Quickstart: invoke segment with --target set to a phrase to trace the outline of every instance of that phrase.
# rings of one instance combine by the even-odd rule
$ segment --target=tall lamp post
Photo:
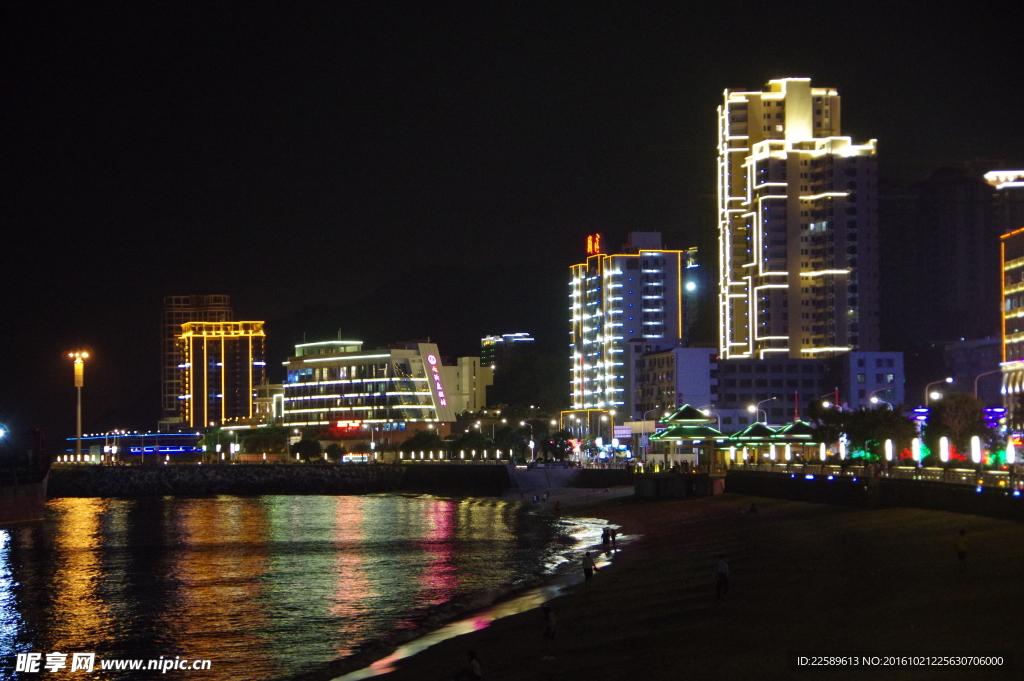
[[[953,383],[954,380],[953,377],[948,377],[938,381],[932,382],[927,384],[924,391],[924,406],[927,407],[928,405],[930,394],[930,390],[931,386],[938,385],[942,383]]]
[[[84,351],[68,352],[68,357],[74,360],[74,384],[76,388],[77,396],[77,408],[76,412],[77,418],[77,427],[76,460],[81,462],[82,446],[82,388],[84,384],[84,360],[89,357],[88,352]]]
[[[531,435],[530,438],[531,460],[534,460],[534,437],[532,424],[525,421],[521,421],[520,424],[521,427],[529,427]]]
[[[974,389],[973,393],[975,398],[978,399],[978,379],[985,376],[998,373],[1002,373],[1002,369],[997,369],[991,371],[985,372],[978,375],[974,378]]]
[[[649,435],[647,435],[646,427],[647,415],[653,412],[662,410],[659,408],[652,409],[644,412],[642,422],[643,422],[642,431],[642,437],[645,436],[647,437],[647,441],[644,445],[643,454],[644,452],[643,460],[646,462],[648,452],[649,448]]]

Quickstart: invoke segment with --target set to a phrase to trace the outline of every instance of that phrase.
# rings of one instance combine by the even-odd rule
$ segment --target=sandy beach
[[[539,608],[491,622],[489,626],[443,642],[398,662],[394,671],[374,677],[380,681],[435,681],[451,678],[465,663],[467,650],[476,650],[488,681],[602,679],[907,679],[1022,678],[1024,628],[1018,615],[1024,589],[1024,525],[974,516],[908,509],[874,511],[731,495],[676,501],[637,501],[620,489],[582,493],[568,489],[562,503],[566,513],[605,518],[641,538],[627,546],[587,585],[579,585],[550,602],[559,623],[554,644],[545,641]],[[930,654],[1002,652],[1014,654],[1016,668],[894,667],[791,668],[786,656],[790,651]],[[716,599],[712,568],[722,553],[730,563],[731,589],[723,600]],[[955,547],[959,529],[967,530],[969,551],[966,568],[962,573]],[[753,503],[757,513],[740,512]],[[547,506],[560,498],[556,491]]]

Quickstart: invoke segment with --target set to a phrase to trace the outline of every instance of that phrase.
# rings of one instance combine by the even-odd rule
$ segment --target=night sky
[[[238,319],[267,319],[279,352],[300,333],[333,329],[370,340],[437,338],[445,355],[474,352],[483,334],[527,331],[554,348],[566,342],[564,267],[581,259],[584,234],[601,230],[614,245],[630,230],[661,230],[668,248],[714,244],[715,111],[725,87],[760,89],[769,78],[805,75],[843,95],[843,132],[859,142],[877,137],[883,175],[908,182],[967,159],[986,159],[992,167],[1024,167],[1021,4],[964,4],[951,9],[923,3],[619,3],[618,7],[564,3],[68,3],[32,2],[0,5],[3,264],[0,375],[0,422],[17,431],[44,426],[53,440],[74,434],[74,391],[67,349],[90,348],[85,391],[86,430],[153,427],[159,411],[159,315],[164,294],[231,294]],[[370,314],[344,314],[350,302]]]

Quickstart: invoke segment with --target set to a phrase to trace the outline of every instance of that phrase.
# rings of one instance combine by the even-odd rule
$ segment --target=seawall
[[[356,494],[394,491],[400,488],[403,471],[397,466],[374,464],[321,465],[316,464],[296,465],[241,465],[111,466],[53,467],[49,480],[49,497],[98,497],[153,496],[263,495],[267,494],[308,495]]]
[[[324,495],[399,492],[457,495],[499,496],[509,489],[547,489],[563,487],[582,487],[599,488],[632,483],[631,474],[623,470],[581,469],[523,470],[500,464],[464,464],[407,463],[403,464],[272,464],[109,466],[56,466],[50,470],[48,497],[198,496],[223,495]]]

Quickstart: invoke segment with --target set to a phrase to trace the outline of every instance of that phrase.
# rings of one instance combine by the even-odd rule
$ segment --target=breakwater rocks
[[[49,497],[191,496],[228,495],[320,495],[355,494],[398,491],[402,487],[403,471],[400,466],[377,464],[320,465],[316,464],[292,465],[241,465],[104,466],[52,467],[49,478]]]

